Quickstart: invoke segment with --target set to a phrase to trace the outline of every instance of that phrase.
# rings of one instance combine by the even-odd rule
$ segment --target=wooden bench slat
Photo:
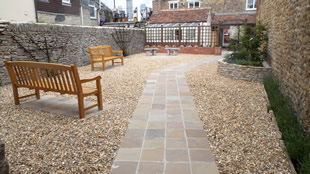
[[[63,83],[64,89],[66,91],[70,92],[67,87],[65,79],[63,72],[63,70],[60,71]]]
[[[68,71],[64,71],[66,77],[68,88],[70,92],[73,92],[73,89],[71,88],[70,81],[68,73]]]

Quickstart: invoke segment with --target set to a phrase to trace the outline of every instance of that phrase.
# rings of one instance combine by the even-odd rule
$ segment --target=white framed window
[[[89,5],[90,17],[92,19],[96,19],[96,9],[95,5]]]
[[[200,1],[198,0],[192,0],[188,2],[188,8],[200,8]]]
[[[71,0],[62,0],[62,3],[65,4],[71,4]]]
[[[256,10],[257,2],[257,0],[246,0],[246,10]]]
[[[48,4],[49,0],[40,0],[40,2],[47,2]]]
[[[169,9],[178,9],[178,1],[168,1],[169,7]]]

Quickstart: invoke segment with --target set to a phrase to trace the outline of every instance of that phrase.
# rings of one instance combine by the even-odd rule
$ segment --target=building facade
[[[0,20],[14,21],[23,22],[36,22],[35,3],[34,5],[33,0],[21,0],[23,1],[17,0],[1,0],[0,11]]]
[[[179,9],[200,8],[209,8],[211,7],[213,12],[218,13],[228,13],[239,12],[237,13],[244,12],[255,11],[256,9],[256,4],[257,4],[256,0],[167,0],[153,0],[153,12],[157,12],[161,10],[175,9]]]
[[[97,0],[35,0],[38,19],[39,23],[62,24],[77,25],[98,26],[100,23],[102,11],[101,10],[101,3]]]

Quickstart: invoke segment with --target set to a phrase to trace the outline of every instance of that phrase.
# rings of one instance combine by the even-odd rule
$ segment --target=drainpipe
[[[81,4],[81,10],[80,11],[81,15],[80,13],[81,21],[81,25],[83,26],[84,25],[83,22],[84,24],[83,17],[83,6]]]
[[[34,4],[35,12],[36,23],[38,23],[38,18],[37,11],[37,7],[36,0],[34,0]]]

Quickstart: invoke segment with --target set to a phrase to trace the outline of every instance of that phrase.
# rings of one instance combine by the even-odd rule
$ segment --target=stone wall
[[[38,11],[37,13],[38,17],[38,22],[40,23],[57,24],[64,24],[77,25],[81,25],[81,21],[80,16],[76,15],[72,15],[64,14],[64,21],[60,22],[55,20],[57,14],[48,13],[46,12],[42,12]]]
[[[269,67],[257,67],[240,65],[224,62],[222,58],[221,60],[218,61],[218,73],[223,76],[228,77],[235,80],[243,80],[257,82],[262,82],[263,80],[264,75],[271,73],[271,68]]]
[[[260,20],[267,25],[269,39],[267,48],[268,56],[272,68],[273,74],[279,81],[282,88],[283,93],[287,95],[290,99],[300,116],[300,120],[304,123],[305,130],[310,134],[310,28],[310,0],[260,0],[257,19]]]
[[[59,63],[70,65],[71,64],[75,64],[78,66],[88,65],[90,61],[88,50],[88,46],[103,45],[112,45],[113,50],[119,50],[118,46],[115,42],[111,35],[115,30],[112,28],[92,27],[78,26],[56,25],[42,24],[20,23],[11,23],[0,21],[0,85],[8,84],[10,80],[3,62],[5,60],[11,60],[16,61],[25,60],[29,61],[34,59],[46,62],[47,60],[47,54],[45,53],[45,37],[49,48],[50,61],[55,61],[59,58]],[[130,54],[133,54],[143,52],[144,44],[144,31],[140,29],[129,29],[132,36],[132,39],[128,49]],[[24,48],[29,51],[27,53]]]

